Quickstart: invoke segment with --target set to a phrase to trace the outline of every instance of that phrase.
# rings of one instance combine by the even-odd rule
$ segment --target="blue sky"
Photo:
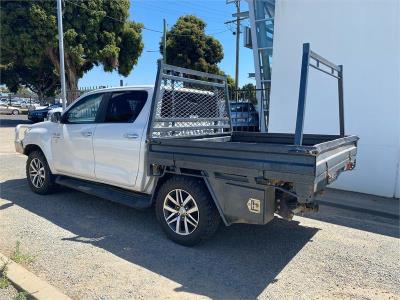
[[[131,0],[130,14],[129,18],[137,22],[143,23],[146,28],[162,31],[163,21],[165,17],[169,28],[175,23],[178,17],[187,14],[192,14],[197,16],[204,20],[207,24],[206,33],[211,34],[222,43],[224,50],[224,58],[220,64],[220,68],[228,74],[234,77],[235,69],[235,37],[224,22],[232,19],[232,14],[237,10],[234,4],[226,4],[226,0]],[[123,79],[125,84],[131,85],[150,84],[154,84],[156,69],[156,61],[160,56],[159,52],[147,52],[158,50],[161,33],[154,32],[147,30],[143,30],[144,51],[140,57],[138,63],[128,77],[121,76],[116,72],[104,72],[101,66],[94,68],[83,76],[79,83],[79,87],[86,87],[103,85],[110,86],[115,86],[119,85],[119,80]],[[243,47],[243,39],[241,39],[240,46],[240,71],[239,84],[242,85],[253,81],[247,77],[249,72],[254,72],[253,59],[252,50]],[[242,1],[242,11],[247,10],[247,6],[246,1]],[[242,25],[248,25],[248,21],[244,21]]]

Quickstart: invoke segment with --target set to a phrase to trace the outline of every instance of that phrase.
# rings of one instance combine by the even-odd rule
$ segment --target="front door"
[[[57,129],[53,134],[52,139],[52,151],[54,166],[57,172],[67,175],[88,178],[94,178],[94,176],[93,136],[97,127],[96,118],[103,97],[103,93],[99,93],[89,95],[79,100],[63,115],[60,123]]]
[[[103,122],[98,124],[94,134],[94,138],[95,174],[97,179],[106,183],[130,188],[134,187],[142,159],[141,154],[141,142],[144,137],[148,116],[140,114],[148,96],[148,91],[138,90],[136,91],[129,91],[113,92],[108,99],[106,112]]]

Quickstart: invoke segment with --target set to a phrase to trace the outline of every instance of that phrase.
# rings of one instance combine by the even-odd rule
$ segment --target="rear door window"
[[[127,123],[134,122],[140,113],[147,99],[148,95],[147,91],[130,91],[128,92],[114,92],[109,99],[105,119],[105,123]]]

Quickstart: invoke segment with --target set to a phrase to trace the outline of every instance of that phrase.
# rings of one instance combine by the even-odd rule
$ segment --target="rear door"
[[[148,92],[144,90],[114,92],[110,95],[105,105],[106,109],[104,120],[98,124],[94,136],[95,175],[97,180],[110,184],[131,188],[135,186],[136,181],[139,170],[141,157],[141,147],[142,139],[145,138],[145,130],[148,119],[148,116],[140,115],[148,97]]]

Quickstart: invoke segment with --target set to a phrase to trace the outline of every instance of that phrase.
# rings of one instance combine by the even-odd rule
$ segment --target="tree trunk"
[[[78,84],[75,73],[73,72],[67,72],[68,76],[67,77],[68,79],[66,84],[67,86],[67,104],[69,104],[76,100],[79,96]]]
[[[76,71],[69,58],[67,54],[66,54],[64,59],[65,59],[66,84],[66,90],[67,104],[71,103],[78,98],[80,94],[78,88],[78,79],[76,75]],[[59,57],[58,57],[54,48],[47,48],[46,52],[48,56],[57,70],[58,74],[61,74],[60,70],[60,66]]]
[[[38,90],[36,94],[38,95],[39,102],[42,103],[44,98],[44,93],[43,95],[42,91]]]

